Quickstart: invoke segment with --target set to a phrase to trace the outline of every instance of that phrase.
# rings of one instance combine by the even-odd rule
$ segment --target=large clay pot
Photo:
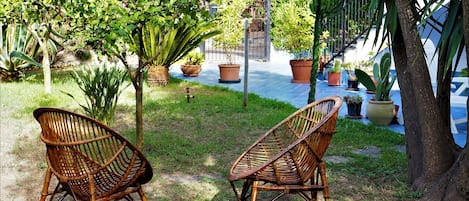
[[[219,80],[220,83],[238,83],[241,81],[239,77],[240,67],[240,65],[238,64],[219,64],[220,77]]]
[[[188,77],[197,77],[201,71],[201,65],[181,65],[181,71],[183,72],[183,76]]]
[[[290,65],[292,70],[293,78],[291,81],[293,83],[309,84],[310,83],[310,79],[313,61],[311,60],[290,60]]]
[[[166,86],[169,82],[169,70],[167,67],[161,66],[150,66],[148,70],[148,82],[150,86]]]
[[[366,114],[369,120],[374,124],[380,126],[386,126],[390,124],[394,116],[394,110],[395,107],[392,100],[390,101],[381,101],[369,100],[366,110]]]

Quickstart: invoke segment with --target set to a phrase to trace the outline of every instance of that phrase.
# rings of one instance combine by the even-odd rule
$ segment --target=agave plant
[[[78,85],[85,96],[86,104],[79,104],[88,116],[90,116],[104,123],[109,125],[113,123],[115,111],[116,109],[118,98],[122,92],[127,86],[122,86],[126,77],[127,71],[116,67],[108,67],[104,66],[102,67],[83,67],[79,72],[75,71],[71,74],[73,79]],[[74,99],[77,100],[71,93],[63,92]]]
[[[375,101],[386,101],[390,100],[390,92],[393,85],[396,79],[396,76],[392,76],[390,73],[391,57],[390,53],[385,53],[382,57],[379,66],[376,62],[373,67],[373,76],[376,82],[376,85],[367,73],[359,69],[355,69],[356,75],[360,83],[361,83],[369,90],[375,92]]]
[[[4,80],[12,80],[20,78],[22,75],[22,70],[29,67],[33,66],[37,66],[41,67],[42,65],[33,59],[38,52],[39,46],[37,42],[32,35],[26,28],[21,25],[15,24],[10,24],[3,26],[0,22],[0,77]]]

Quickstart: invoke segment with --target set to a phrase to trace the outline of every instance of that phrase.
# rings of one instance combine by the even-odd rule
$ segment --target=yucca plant
[[[160,82],[159,78],[155,78],[155,75],[150,75],[150,72],[155,72],[157,68],[168,68],[173,64],[185,56],[191,51],[196,48],[205,40],[220,33],[219,31],[213,28],[215,26],[210,22],[199,22],[193,23],[182,22],[170,28],[161,26],[156,26],[152,24],[147,24],[142,28],[141,40],[138,38],[139,34],[135,33],[130,36],[131,44],[131,48],[143,47],[143,52],[141,52],[144,62],[149,62],[149,78],[156,79],[156,82]],[[159,84],[166,85],[167,83],[168,75],[162,77],[162,83],[156,83]],[[143,45],[139,45],[142,41]]]
[[[376,82],[376,85],[367,73],[359,69],[355,69],[356,75],[360,83],[361,83],[369,90],[375,92],[375,101],[386,101],[390,100],[390,92],[394,83],[396,79],[396,76],[392,76],[390,73],[391,57],[391,53],[385,53],[382,57],[379,64],[375,63],[373,67],[373,76]]]
[[[203,41],[220,33],[218,30],[214,29],[214,25],[209,22],[199,22],[195,24],[183,23],[177,25],[173,28],[166,29],[162,27],[149,24],[146,25],[143,30],[142,38],[144,50],[144,59],[147,61],[151,60],[151,64],[168,67],[188,54],[192,50],[198,47]],[[131,37],[132,43],[136,44],[140,43],[136,35]]]
[[[123,69],[119,69],[118,67],[106,67],[105,65],[101,67],[83,67],[79,72],[75,71],[71,73],[73,79],[78,85],[85,96],[85,104],[79,104],[85,112],[88,115],[106,124],[111,125],[113,122],[118,99],[123,90],[130,84],[123,86],[126,77],[127,71]],[[76,101],[75,97],[69,93],[64,92]]]
[[[33,59],[38,52],[39,47],[38,43],[34,38],[32,34],[24,27],[20,24],[9,24],[4,26],[0,22],[0,79],[8,81],[19,79],[22,75],[22,70],[29,67],[33,66],[37,66],[41,67],[42,65]]]

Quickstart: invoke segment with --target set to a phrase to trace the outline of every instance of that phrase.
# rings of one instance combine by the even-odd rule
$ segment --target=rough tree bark
[[[421,200],[442,200],[461,201],[465,201],[469,200],[469,160],[468,153],[469,155],[469,150],[466,145],[464,149],[460,153],[458,157],[449,170],[435,181],[433,186],[432,186]],[[463,11],[464,34],[465,36],[465,46],[469,48],[469,41],[467,36],[469,36],[469,1],[462,1]],[[469,52],[466,50],[466,59],[469,59]],[[467,137],[466,142],[469,142],[469,137]]]
[[[403,113],[405,121],[409,175],[408,179],[414,188],[422,190],[428,188],[434,180],[447,171],[455,161],[457,150],[453,139],[448,138],[450,135],[444,132],[449,132],[448,125],[444,123],[439,111],[436,100],[433,93],[428,69],[424,55],[424,51],[419,33],[417,27],[417,22],[413,15],[413,8],[410,0],[394,0],[398,14],[399,28],[394,37],[393,44],[394,51],[393,52],[396,63],[396,68],[399,81],[403,107]],[[392,1],[387,1],[387,3],[392,3]]]

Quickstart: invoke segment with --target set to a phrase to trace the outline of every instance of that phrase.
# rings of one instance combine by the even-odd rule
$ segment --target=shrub
[[[105,65],[101,67],[82,67],[81,71],[75,71],[71,73],[73,79],[78,85],[85,96],[85,100],[86,104],[79,104],[88,116],[90,116],[108,125],[113,123],[115,111],[117,105],[118,97],[127,86],[121,87],[126,77],[127,71],[116,67],[106,67]],[[63,92],[71,97],[76,101],[75,97],[69,93]]]

